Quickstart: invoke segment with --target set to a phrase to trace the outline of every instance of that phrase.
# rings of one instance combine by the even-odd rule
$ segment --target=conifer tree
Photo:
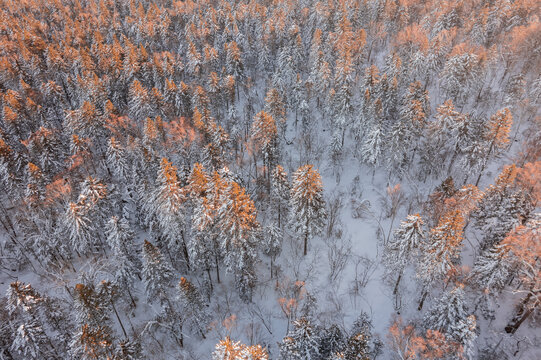
[[[397,274],[397,280],[394,288],[393,293],[396,294],[404,269],[411,260],[418,255],[418,252],[424,238],[424,222],[419,214],[408,215],[405,221],[402,221],[399,228],[395,231],[393,240],[387,244],[386,248],[385,261],[389,272]]]
[[[449,276],[454,269],[460,254],[460,248],[463,238],[464,218],[459,210],[452,210],[443,215],[436,227],[430,230],[427,241],[421,251],[421,257],[417,272],[417,276],[422,280],[423,288],[423,292],[419,306],[419,309],[421,309],[429,287],[437,281],[444,279]]]
[[[470,277],[472,286],[476,287],[489,294],[499,294],[507,284],[508,280],[511,273],[512,261],[509,256],[508,251],[505,246],[495,245],[494,247],[486,250],[480,255],[478,257],[474,263]]]
[[[263,154],[264,158],[264,162],[266,169],[270,169],[272,168],[277,158],[277,129],[275,121],[270,115],[263,111],[260,111],[254,118],[251,131],[252,133],[252,138]],[[269,176],[270,174],[269,170],[266,171]],[[270,182],[270,176],[269,177]]]
[[[212,360],[268,360],[269,356],[265,348],[261,347],[261,345],[256,345],[248,346],[240,343],[240,341],[234,342],[228,337],[225,338],[215,345],[215,349],[212,355]]]
[[[148,300],[152,301],[157,298],[161,303],[167,299],[167,291],[166,291],[173,276],[172,270],[170,266],[166,261],[159,249],[149,242],[150,241],[145,240],[143,246],[143,266],[142,273],[145,284],[145,290]]]
[[[216,273],[217,281],[220,282],[219,269],[219,261],[223,258],[223,254],[220,250],[220,240],[219,242],[220,231],[218,225],[220,217],[219,209],[223,204],[228,184],[216,170],[210,178],[200,164],[195,164],[191,175],[188,182],[188,189],[194,198],[194,209],[192,217],[192,229],[194,233],[191,239],[189,248],[190,256],[196,267],[206,271],[210,282],[211,280],[210,270],[216,267]]]
[[[269,114],[276,123],[281,132],[281,136],[283,137],[285,133],[286,121],[286,110],[283,98],[278,90],[274,88],[272,88],[267,91],[265,99],[265,110],[267,114]]]
[[[498,176],[494,184],[489,186],[485,191],[476,209],[472,215],[474,217],[476,226],[482,230],[484,235],[481,245],[481,249],[487,249],[499,243],[513,227],[520,224],[523,220],[528,218],[532,208],[531,202],[526,194],[521,190],[514,190],[514,186],[517,173],[517,169],[514,164],[510,166],[506,166]]]
[[[308,359],[317,359],[319,355],[319,344],[320,340],[315,328],[309,319],[303,317],[293,322],[294,327],[283,340],[280,346],[280,358],[285,360]]]
[[[487,128],[485,138],[487,142],[488,146],[482,167],[475,185],[478,185],[484,170],[491,156],[496,156],[502,152],[508,144],[510,140],[509,135],[513,121],[512,114],[508,108],[504,108],[491,116],[487,124]]]
[[[277,213],[277,219],[278,227],[282,228],[282,213],[285,213],[283,217],[287,216],[287,206],[290,196],[290,185],[287,176],[287,174],[282,166],[277,165],[272,172],[271,183],[271,196],[273,200],[276,207]]]
[[[338,353],[345,348],[345,340],[344,335],[342,331],[336,324],[332,324],[330,327],[322,329],[320,337],[321,337],[319,352],[320,356],[325,359],[330,358],[334,354]]]
[[[274,263],[277,257],[281,253],[282,247],[283,235],[281,230],[277,225],[272,224],[264,228],[265,230],[263,236],[263,244],[262,242],[263,251],[266,255],[270,257],[271,262],[270,267],[271,278],[273,278],[273,273]]]
[[[481,62],[477,54],[465,52],[451,57],[445,64],[444,68],[441,74],[441,86],[448,96],[457,102],[462,103],[465,101],[468,94],[468,90],[471,92],[479,79],[482,72]]]
[[[179,293],[180,291],[179,299],[181,303],[181,312],[185,323],[194,331],[200,334],[205,338],[206,327],[209,321],[209,314],[198,290],[192,283],[182,276],[179,285]]]
[[[103,358],[110,358],[112,355],[114,350],[113,345],[114,340],[109,327],[105,326],[100,326],[92,327],[87,324],[83,324],[74,335],[74,339],[71,344],[70,350],[70,354],[72,357],[79,358],[83,360],[91,360]]]
[[[130,289],[133,285],[135,278],[142,279],[139,270],[141,266],[135,247],[134,241],[135,233],[131,230],[129,222],[125,219],[114,216],[108,222],[106,228],[107,241],[113,252],[113,256],[112,260],[115,267],[115,282],[120,288],[122,292],[124,289],[129,296],[133,305],[135,305]]]
[[[126,180],[128,175],[129,171],[126,154],[125,150],[115,137],[111,137],[109,140],[109,145],[107,149],[107,159],[108,163],[112,166],[113,173],[120,179],[121,183]]]
[[[40,294],[29,284],[25,284],[17,281],[10,284],[7,293],[7,298],[6,307],[11,317],[10,324],[14,332],[14,338],[11,346],[11,350],[20,354],[26,358],[33,359],[38,359],[42,357],[55,356],[56,350],[52,340],[46,333],[46,329],[48,318],[45,316],[48,309],[47,303],[47,299]]]
[[[240,341],[234,342],[228,336],[224,340],[220,340],[220,342],[216,344],[214,352],[212,354],[212,360],[220,360],[239,359],[243,346]]]
[[[468,315],[468,311],[465,302],[465,296],[462,283],[450,291],[445,292],[442,296],[434,305],[426,315],[424,320],[426,328],[440,331],[447,335],[450,339],[459,343],[464,347],[464,354],[470,359],[472,359],[474,347],[474,342],[477,336],[476,331],[476,320],[474,315]]]
[[[187,246],[184,239],[183,218],[183,204],[186,200],[186,196],[184,190],[181,186],[179,181],[176,167],[171,164],[167,159],[163,158],[160,163],[157,179],[158,186],[149,198],[147,206],[150,213],[156,216],[160,231],[167,241],[167,248],[176,253],[182,253],[184,257],[184,261],[189,270],[189,256]]]
[[[43,356],[47,356],[43,352],[42,348],[45,347],[48,339],[42,327],[38,325],[35,321],[31,320],[28,323],[19,325],[15,332],[15,337],[11,346],[10,350],[18,353],[26,359],[39,359]]]
[[[303,254],[307,255],[308,240],[322,231],[326,217],[325,204],[323,197],[323,185],[319,173],[314,169],[312,165],[303,165],[293,175],[290,198],[291,216],[291,223],[294,229],[302,234],[304,241],[304,247]]]
[[[109,316],[110,305],[106,298],[107,294],[93,284],[83,284],[79,283],[74,287],[76,316],[77,323],[81,326],[85,324],[91,327],[96,327],[107,324]]]
[[[243,300],[250,301],[252,290],[255,285],[256,276],[255,273],[255,264],[257,253],[258,235],[260,226],[256,219],[257,215],[256,209],[253,202],[242,187],[233,181],[229,186],[227,190],[227,197],[219,209],[220,218],[219,224],[222,234],[220,241],[220,249],[225,253],[225,263],[229,271],[235,274],[237,287]]]
[[[86,203],[76,203],[70,202],[66,211],[64,219],[65,228],[68,235],[69,242],[72,249],[78,253],[83,254],[90,250],[91,245],[95,229],[88,216],[88,211]]]
[[[533,313],[538,310],[541,304],[539,296],[539,291],[541,280],[541,259],[538,257],[541,249],[541,242],[539,241],[541,237],[541,214],[535,213],[524,225],[520,225],[513,229],[502,242],[502,245],[509,249],[509,253],[517,266],[520,282],[515,291],[524,294],[517,308],[516,312],[505,328],[505,332],[514,334],[524,321]]]

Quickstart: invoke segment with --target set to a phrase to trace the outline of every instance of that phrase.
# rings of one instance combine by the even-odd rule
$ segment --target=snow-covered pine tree
[[[510,141],[510,132],[513,121],[513,117],[510,110],[507,107],[498,111],[490,117],[489,121],[486,124],[485,139],[488,146],[480,172],[475,185],[478,186],[479,182],[486,167],[491,157],[496,157],[507,147]]]
[[[219,208],[219,223],[218,225],[222,232],[220,239],[220,248],[225,256],[225,262],[227,269],[235,274],[236,280],[236,285],[241,297],[245,301],[251,301],[252,291],[255,286],[256,277],[255,272],[255,264],[257,253],[260,226],[256,218],[257,214],[254,202],[250,198],[243,188],[232,180],[227,189],[227,196]]]
[[[53,342],[46,333],[45,328],[47,319],[42,316],[46,310],[46,298],[39,294],[30,284],[26,284],[17,281],[10,284],[7,293],[7,299],[6,308],[11,316],[9,323],[15,335],[10,349],[29,359],[39,359],[43,357],[58,356]]]
[[[428,124],[427,130],[421,154],[421,166],[420,173],[424,176],[430,175],[437,176],[444,170],[444,166],[449,162],[449,156],[454,152],[457,141],[453,134],[453,130],[463,121],[465,115],[456,110],[455,106],[452,100],[447,100],[437,108],[437,113],[435,121]]]
[[[267,350],[260,345],[247,346],[239,341],[236,342],[230,339],[230,337],[226,337],[225,339],[221,340],[215,345],[215,349],[212,354],[212,360],[269,360],[269,356]]]
[[[423,292],[419,306],[420,310],[428,293],[428,289],[436,282],[450,276],[460,255],[460,248],[463,238],[464,218],[459,210],[453,210],[444,214],[436,227],[431,229],[427,241],[421,249],[421,255],[417,270],[417,277],[421,279],[423,287]]]
[[[506,285],[512,272],[513,262],[508,253],[508,249],[504,246],[496,245],[494,247],[486,250],[478,256],[473,266],[469,279],[472,286],[480,289],[488,294],[495,295],[501,292]]]
[[[338,353],[344,349],[346,343],[345,340],[346,340],[342,331],[336,324],[332,324],[329,328],[323,328],[320,335],[320,344],[319,353],[322,359],[329,359],[334,354]]]
[[[274,263],[276,259],[281,252],[282,248],[283,234],[281,229],[277,225],[271,224],[264,228],[264,233],[263,237],[262,246],[263,251],[266,255],[270,257],[270,268],[271,280],[274,275]]]
[[[370,120],[368,131],[365,137],[360,150],[360,154],[363,161],[367,164],[372,166],[376,166],[379,164],[384,148],[385,135],[383,126],[382,111],[381,103],[380,99],[376,99],[372,105],[371,104],[368,111]]]
[[[83,324],[74,335],[74,339],[70,345],[69,355],[75,358],[83,360],[90,360],[111,358],[114,350],[114,338],[111,329],[107,326],[103,326],[99,325],[95,326],[91,326],[87,324]]]
[[[74,288],[74,307],[76,311],[76,320],[80,327],[84,324],[93,327],[98,327],[108,324],[109,318],[110,304],[105,293],[101,291],[101,288],[97,288],[94,284],[87,284],[77,283]]]
[[[240,351],[239,360],[269,360],[269,356],[267,350],[257,343],[256,345],[248,346],[244,346],[244,348]]]
[[[287,216],[288,207],[287,206],[289,201],[290,195],[290,185],[287,176],[287,174],[282,166],[278,165],[272,170],[271,183],[271,197],[276,207],[277,219],[278,227],[282,228],[282,218]]]
[[[52,356],[52,354],[47,354],[47,346],[48,338],[43,329],[34,319],[30,319],[25,323],[21,323],[15,331],[15,336],[12,344],[10,350],[20,354],[26,359],[41,359],[45,357]]]
[[[191,195],[194,209],[192,216],[192,225],[193,235],[189,244],[190,257],[195,267],[206,271],[210,282],[211,280],[210,270],[216,267],[216,273],[217,281],[220,282],[219,269],[219,262],[223,257],[223,253],[219,251],[220,246],[219,242],[220,230],[218,226],[220,215],[219,210],[222,205],[226,195],[228,183],[216,170],[211,177],[206,173],[201,164],[195,164],[189,179],[187,188]]]
[[[129,173],[128,161],[125,149],[115,137],[111,137],[109,140],[109,145],[107,149],[107,161],[111,167],[114,175],[118,177],[120,183],[122,183],[126,180]]]
[[[184,323],[188,325],[195,333],[201,334],[204,339],[210,317],[208,311],[199,291],[193,284],[184,277],[181,277],[179,285],[179,299],[181,303],[181,311]]]
[[[295,231],[299,232],[303,235],[304,245],[303,255],[307,255],[308,240],[312,237],[322,232],[326,218],[325,203],[323,197],[323,186],[321,177],[312,165],[303,165],[293,175],[292,184],[290,193],[291,223]]]
[[[477,54],[467,52],[463,52],[450,57],[445,64],[440,77],[441,86],[445,93],[457,103],[462,104],[466,101],[468,96],[475,90],[475,86],[480,84],[479,80],[483,70],[482,65],[482,61]]]
[[[484,194],[472,216],[475,220],[475,225],[483,231],[484,236],[481,245],[481,249],[488,249],[500,242],[513,227],[520,224],[523,220],[528,218],[532,208],[531,200],[525,192],[521,190],[514,190],[514,185],[517,173],[517,169],[514,164],[505,167],[496,179],[495,184],[491,185],[485,190]]]
[[[157,175],[157,186],[148,199],[147,208],[149,212],[149,216],[155,216],[158,222],[160,233],[167,241],[166,245],[168,250],[174,253],[182,253],[184,257],[184,263],[189,270],[190,264],[188,250],[185,241],[183,224],[184,220],[183,205],[186,200],[186,195],[184,190],[181,186],[178,178],[177,169],[171,162],[164,158],[160,162],[160,166]]]
[[[240,354],[244,347],[244,345],[240,343],[240,341],[235,342],[228,337],[224,338],[226,339],[221,340],[215,345],[215,349],[212,355],[212,360],[221,360],[240,359]]]
[[[280,130],[280,133],[282,137],[285,135],[286,121],[286,109],[283,98],[279,91],[275,88],[272,88],[267,91],[265,99],[265,112],[269,114],[273,118],[277,125]]]
[[[427,329],[437,330],[443,332],[446,336],[462,345],[464,349],[464,353],[468,359],[472,359],[474,348],[474,342],[477,336],[476,331],[476,320],[474,315],[468,315],[468,310],[465,301],[464,286],[460,284],[453,289],[444,293],[442,296],[425,315],[424,322]]]
[[[294,327],[282,341],[279,345],[280,349],[280,359],[287,360],[294,360],[307,359],[305,360],[317,359],[319,355],[320,340],[316,328],[309,319],[303,317],[294,321],[293,323]]]
[[[142,279],[140,273],[141,264],[135,246],[134,241],[135,235],[131,228],[129,222],[125,219],[114,216],[107,222],[106,229],[107,242],[113,251],[112,263],[115,269],[115,282],[119,287],[123,294],[128,295],[133,305],[136,306],[130,290],[136,278]]]
[[[268,183],[270,188],[270,169],[272,169],[277,160],[278,152],[277,142],[278,136],[276,122],[271,116],[264,111],[262,111],[255,115],[251,130],[252,138],[258,148],[261,149],[264,159],[264,164],[267,171]]]
[[[90,220],[88,215],[88,211],[86,203],[75,202],[70,202],[66,210],[63,220],[64,228],[66,232],[70,246],[74,251],[80,254],[83,254],[90,250],[94,234],[95,234],[95,230],[94,226]]]
[[[142,275],[145,283],[145,291],[149,302],[155,301],[156,299],[162,302],[166,301],[168,296],[167,291],[173,276],[173,272],[170,265],[166,261],[159,249],[147,240],[145,240],[143,246],[143,261]]]
[[[541,260],[539,256],[541,249],[541,213],[535,213],[525,223],[514,228],[501,243],[509,249],[509,253],[517,266],[520,282],[515,291],[524,294],[520,302],[516,308],[516,312],[511,319],[505,328],[505,332],[514,334],[525,320],[532,314],[539,310],[541,303],[539,296],[539,289],[541,285]]]
[[[148,90],[136,79],[131,83],[129,90],[129,95],[128,106],[129,112],[133,119],[141,121],[148,116],[150,109],[150,96]]]
[[[346,344],[345,350],[343,351],[345,359],[352,359],[367,360],[375,357],[379,354],[381,345],[380,341],[372,334],[373,330],[372,322],[368,315],[363,311],[354,322],[351,329],[349,337]]]
[[[384,260],[389,274],[395,274],[397,278],[394,288],[393,293],[396,294],[404,269],[418,254],[419,249],[424,238],[424,222],[419,214],[407,215],[406,221],[402,221],[399,228],[395,230],[393,239],[386,245]]]

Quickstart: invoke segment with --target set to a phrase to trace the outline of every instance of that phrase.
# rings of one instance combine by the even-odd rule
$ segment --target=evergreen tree
[[[282,166],[277,165],[272,172],[271,183],[271,197],[273,200],[276,207],[277,213],[277,217],[278,227],[282,228],[282,213],[287,213],[287,206],[290,196],[290,185],[287,176],[287,174]]]
[[[243,300],[250,301],[256,278],[255,271],[255,264],[257,253],[258,234],[260,226],[256,219],[257,215],[255,205],[242,187],[233,181],[229,186],[227,190],[227,197],[219,209],[220,218],[219,224],[222,234],[220,241],[220,249],[225,253],[225,263],[229,271],[235,274],[237,287]]]
[[[166,291],[173,276],[173,272],[170,266],[166,261],[159,249],[149,242],[150,241],[145,240],[143,246],[143,264],[142,273],[145,286],[145,292],[149,301],[153,301],[157,298],[161,302],[167,299],[167,291]]]
[[[91,360],[103,358],[110,358],[114,352],[113,343],[114,339],[113,339],[110,328],[106,326],[100,326],[92,327],[87,324],[83,324],[74,336],[74,339],[71,344],[70,353],[72,357],[84,360]]]
[[[110,304],[107,298],[107,295],[101,287],[97,288],[92,284],[82,284],[80,283],[75,286],[74,291],[76,318],[78,324],[83,325],[85,324],[92,327],[98,327],[106,324],[109,319]]]
[[[189,258],[187,246],[184,239],[183,218],[183,204],[186,200],[186,196],[184,190],[181,186],[179,181],[176,167],[171,164],[167,159],[163,158],[160,163],[157,179],[158,185],[149,198],[147,205],[150,214],[154,215],[158,222],[160,232],[167,240],[167,248],[174,253],[183,253],[185,265],[189,268]]]
[[[212,355],[212,360],[268,360],[269,356],[266,350],[259,345],[248,346],[240,343],[240,341],[236,342],[232,341],[229,337],[227,337],[215,345],[215,349]]]
[[[372,335],[373,327],[372,322],[366,313],[362,312],[354,322],[344,351],[343,351],[345,359],[356,359],[363,360],[375,357],[379,354],[381,343]]]
[[[94,226],[90,220],[88,214],[88,206],[86,202],[76,202],[78,203],[69,202],[64,218],[64,226],[68,236],[68,240],[72,249],[81,254],[83,254],[90,250],[95,230]]]
[[[273,224],[265,227],[264,232],[263,243],[262,241],[263,252],[268,256],[269,256],[271,261],[270,266],[271,278],[273,278],[273,271],[274,263],[277,257],[281,253],[282,247],[283,235],[281,229],[277,226]]]
[[[515,165],[511,165],[504,168],[497,178],[495,184],[491,185],[485,190],[484,194],[472,216],[474,217],[476,226],[483,231],[484,236],[481,245],[481,249],[488,249],[500,242],[513,227],[520,224],[523,220],[528,218],[533,206],[528,196],[521,190],[514,190],[514,185],[517,173],[517,169]]]
[[[212,354],[212,360],[220,360],[239,359],[243,346],[240,341],[234,342],[227,336],[226,339],[222,340],[215,346],[215,350]]]
[[[206,327],[209,321],[209,314],[199,292],[193,284],[182,276],[179,285],[179,290],[180,292],[179,299],[181,303],[181,310],[184,320],[192,330],[197,332],[205,338]]]
[[[294,229],[302,234],[304,239],[304,255],[307,254],[308,239],[322,232],[326,217],[325,204],[323,197],[323,187],[320,174],[310,165],[303,165],[293,175],[290,198],[291,216],[291,222]]]
[[[419,307],[421,309],[429,287],[438,281],[449,277],[454,269],[460,254],[460,248],[463,238],[464,218],[459,210],[453,210],[443,215],[436,227],[430,230],[428,240],[421,250],[421,257],[417,271],[417,276],[421,279],[423,286],[423,292]]]
[[[120,287],[121,291],[125,290],[134,305],[134,301],[130,289],[133,285],[136,278],[141,279],[139,270],[141,266],[139,258],[135,248],[134,240],[135,234],[131,229],[129,223],[126,219],[113,216],[108,222],[106,228],[107,241],[113,252],[112,263],[115,268],[115,283]]]
[[[456,102],[463,103],[471,91],[476,89],[474,86],[478,84],[479,78],[482,72],[481,62],[479,58],[476,54],[466,52],[462,54],[458,54],[452,57],[446,62],[442,73],[441,74],[441,85],[446,94]]]
[[[510,140],[509,135],[513,121],[512,114],[508,108],[505,108],[492,115],[487,123],[487,127],[485,135],[485,139],[488,145],[481,170],[475,185],[478,185],[484,170],[491,156],[498,156],[508,145]]]
[[[319,346],[320,340],[315,328],[308,319],[303,317],[293,322],[294,327],[283,340],[280,346],[280,359],[288,360],[305,359],[317,359],[319,355]]]
[[[345,341],[344,334],[336,324],[332,324],[329,328],[324,328],[321,333],[321,338],[319,352],[321,358],[326,359],[331,358],[332,355],[340,352],[345,346]]]
[[[118,177],[121,183],[127,180],[127,178],[129,171],[126,154],[126,151],[115,137],[111,137],[109,140],[109,145],[107,149],[107,161],[112,167],[114,175]]]
[[[411,260],[418,255],[418,252],[424,238],[424,222],[419,214],[408,215],[405,221],[402,221],[399,228],[395,230],[393,240],[386,245],[385,262],[388,272],[397,274],[397,279],[393,293],[396,294],[404,269]]]
[[[45,347],[48,339],[42,327],[38,325],[35,321],[30,320],[28,323],[19,325],[15,332],[15,337],[11,346],[10,350],[19,353],[26,359],[39,359],[45,356],[40,348]]]
[[[535,213],[524,225],[520,225],[513,229],[502,242],[502,245],[507,247],[518,269],[518,274],[521,281],[515,291],[524,294],[520,302],[517,307],[517,311],[505,328],[505,332],[514,334],[520,326],[530,315],[538,310],[541,304],[539,297],[539,291],[541,280],[541,260],[539,256],[541,246],[540,245],[541,214]]]
[[[267,169],[271,169],[277,159],[277,129],[276,124],[273,118],[265,112],[261,110],[254,118],[252,125],[252,138],[263,154],[264,158],[264,163]]]
[[[465,355],[470,359],[473,357],[474,343],[477,336],[476,331],[476,323],[475,316],[469,315],[465,303],[465,296],[462,284],[453,289],[444,293],[442,296],[434,305],[426,315],[424,320],[426,328],[441,331],[451,339],[461,344],[464,348]]]
[[[470,277],[472,286],[476,287],[490,294],[499,294],[507,284],[508,280],[511,273],[512,261],[509,257],[508,251],[504,246],[496,245],[492,248],[484,251],[476,260],[473,266]]]
[[[37,292],[31,285],[18,282],[12,282],[7,291],[7,298],[6,307],[11,317],[10,323],[14,336],[10,349],[29,359],[39,359],[43,357],[55,356],[56,350],[52,340],[46,333],[46,327],[49,319],[45,316],[47,309],[47,299]]]

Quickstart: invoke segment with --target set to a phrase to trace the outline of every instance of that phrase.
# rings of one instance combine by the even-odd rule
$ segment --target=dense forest
[[[541,359],[541,2],[527,0],[0,0],[0,360],[38,359],[387,360],[502,360]]]

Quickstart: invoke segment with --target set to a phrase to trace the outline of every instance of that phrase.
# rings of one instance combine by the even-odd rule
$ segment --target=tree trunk
[[[398,277],[393,291],[393,295],[396,295],[398,291],[399,284],[401,280],[402,274],[402,273],[401,271]]]
[[[533,308],[527,308],[527,305],[530,300],[532,296],[531,291],[523,300],[520,304],[517,313],[511,320],[505,328],[506,333],[514,334],[520,326],[529,316],[533,312]]]
[[[492,152],[495,140],[496,139],[493,139],[489,148],[489,150],[486,157],[475,185],[477,187],[479,183],[486,166],[489,160],[490,155]]]
[[[113,301],[111,299],[111,304],[117,319],[119,323],[123,333],[126,339],[128,339],[128,336],[126,332],[123,324],[120,318]]]
[[[418,311],[421,311],[423,307],[424,303],[425,300],[428,294],[428,291],[424,290],[426,291],[424,291],[422,296],[418,307]]]
[[[184,233],[185,232],[181,231],[182,238],[182,242],[183,252],[185,258],[186,264],[188,271],[190,270],[190,265],[188,249],[184,237]]]
[[[217,255],[216,257],[215,255],[216,272],[217,279],[217,283],[220,283],[219,265],[219,264]]]

